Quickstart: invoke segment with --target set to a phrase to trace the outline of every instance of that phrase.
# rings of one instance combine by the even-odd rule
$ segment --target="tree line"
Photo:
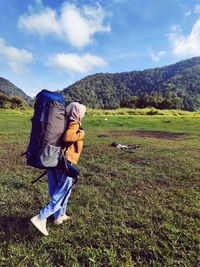
[[[194,111],[196,108],[200,103],[200,99],[190,97],[184,98],[178,97],[174,95],[166,97],[155,93],[149,95],[146,93],[140,96],[135,96],[128,98],[122,99],[121,103],[120,101],[120,105],[121,107],[134,108],[140,108],[153,107],[157,109],[178,109],[190,111]],[[199,101],[199,103],[196,102]]]
[[[30,106],[23,100],[19,97],[17,96],[8,96],[4,94],[0,93],[0,108],[3,109],[19,109],[24,110],[30,108]]]

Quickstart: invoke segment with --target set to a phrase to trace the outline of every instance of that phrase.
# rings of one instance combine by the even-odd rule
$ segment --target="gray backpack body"
[[[65,105],[64,98],[61,94],[48,91],[49,90],[42,90],[36,97],[36,101],[34,107],[34,115],[32,121],[32,127],[30,136],[30,140],[26,154],[27,162],[28,165],[41,169],[51,168],[57,166],[62,153],[63,142],[62,140],[63,134],[66,128],[67,117],[66,116],[66,109]]]

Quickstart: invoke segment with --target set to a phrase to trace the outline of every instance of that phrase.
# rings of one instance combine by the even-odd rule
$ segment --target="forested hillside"
[[[192,111],[200,107],[200,57],[196,57],[160,68],[150,69],[142,71],[135,71],[111,74],[109,73],[101,73],[89,76],[86,77],[61,91],[65,96],[66,102],[77,101],[81,102],[92,108],[111,109],[122,107],[137,108],[154,107],[160,109],[180,109]],[[3,78],[0,78],[0,108],[10,106],[15,107],[22,98],[26,103],[30,103],[32,101],[30,97],[26,95],[23,91],[7,80]]]
[[[28,102],[32,101],[31,100],[31,98],[25,94],[22,90],[17,87],[12,83],[6,79],[5,79],[1,77],[0,78],[0,94],[7,95],[5,96],[14,97],[12,96],[18,97]]]
[[[111,74],[109,73],[102,73],[88,76],[63,90],[67,102],[72,101],[79,101],[90,107],[95,108],[111,109],[125,106],[126,107],[137,107],[142,108],[148,106],[153,106],[159,108],[194,110],[200,107],[200,57],[195,57],[167,66],[160,68],[150,69],[142,71],[135,71]]]
[[[31,108],[30,107],[31,103],[32,103],[32,99],[28,96],[20,89],[14,85],[14,84],[7,80],[1,77],[0,78],[0,108],[23,109]]]

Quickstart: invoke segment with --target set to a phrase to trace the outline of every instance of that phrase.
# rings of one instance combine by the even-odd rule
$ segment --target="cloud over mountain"
[[[33,60],[33,56],[32,53],[29,52],[24,49],[19,49],[11,46],[7,46],[5,41],[3,40],[5,39],[0,38],[0,55],[1,55],[5,58],[6,62],[12,69],[13,70],[18,73],[21,72],[25,64],[26,64],[32,61]]]
[[[166,55],[166,52],[165,51],[161,51],[155,52],[151,50],[149,53],[150,56],[154,62],[159,62],[161,58],[165,55]]]
[[[57,53],[50,59],[49,64],[60,70],[65,71],[70,71],[78,73],[87,73],[96,67],[103,67],[107,65],[106,61],[100,57],[93,55],[89,53],[82,55],[81,55],[74,53],[64,54],[66,53]]]
[[[193,26],[191,31],[188,35],[184,35],[180,26],[173,26],[169,35],[169,38],[171,42],[173,51],[173,54],[179,57],[184,57],[199,56],[200,54],[200,19],[198,19]]]

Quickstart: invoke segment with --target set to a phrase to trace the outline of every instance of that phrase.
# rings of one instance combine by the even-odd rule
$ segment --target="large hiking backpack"
[[[30,140],[26,154],[27,162],[28,165],[41,169],[45,169],[57,166],[62,153],[62,136],[65,130],[67,121],[66,114],[66,110],[64,101],[64,97],[59,93],[51,92],[47,90],[43,90],[37,94],[35,103],[34,108],[34,115],[32,121],[32,128],[30,136]]]

